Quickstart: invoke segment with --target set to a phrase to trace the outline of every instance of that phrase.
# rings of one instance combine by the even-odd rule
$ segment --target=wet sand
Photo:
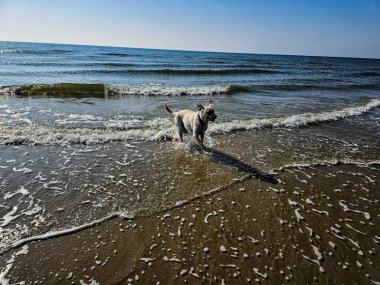
[[[335,165],[298,168],[284,168],[275,175],[281,180],[281,184],[272,184],[247,176],[242,179],[235,179],[231,185],[195,199],[183,205],[151,215],[141,216],[131,219],[114,218],[75,233],[25,244],[0,255],[0,274],[3,284],[23,282],[27,284],[196,284],[237,284],[256,283],[279,284],[378,284],[380,280],[379,266],[380,216],[378,180],[379,165],[366,166],[339,164]]]

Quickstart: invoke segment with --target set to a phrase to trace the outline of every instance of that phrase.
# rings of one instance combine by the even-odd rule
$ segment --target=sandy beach
[[[379,269],[379,217],[378,166],[363,166],[338,164],[329,166],[299,167],[286,168],[275,175],[282,183],[274,184],[264,182],[249,176],[236,180],[229,186],[191,200],[183,205],[151,215],[128,219],[117,217],[71,234],[49,239],[27,243],[11,250],[1,256],[1,276],[3,284],[12,284],[24,281],[28,284],[242,284],[250,283],[279,284],[375,284],[380,280]],[[333,167],[336,174],[330,174]]]

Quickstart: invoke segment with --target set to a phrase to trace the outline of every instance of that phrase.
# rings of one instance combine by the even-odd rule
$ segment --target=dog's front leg
[[[205,150],[205,148],[203,144],[203,137],[201,133],[200,135],[196,135],[195,137],[198,143],[202,149],[203,150]]]
[[[200,139],[202,143],[203,146],[204,137],[204,133],[201,133],[200,135]]]

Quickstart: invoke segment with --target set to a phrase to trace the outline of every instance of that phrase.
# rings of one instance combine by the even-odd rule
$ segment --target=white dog
[[[165,104],[165,110],[174,116],[174,120],[176,125],[178,129],[179,136],[181,143],[183,140],[183,133],[192,135],[197,141],[203,150],[205,149],[203,142],[205,132],[207,129],[209,121],[214,122],[217,117],[214,111],[213,102],[210,100],[207,107],[202,106],[200,103],[197,103],[197,107],[198,111],[196,112],[186,109],[174,112]]]

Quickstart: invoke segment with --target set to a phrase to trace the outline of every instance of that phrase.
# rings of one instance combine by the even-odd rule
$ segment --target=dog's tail
[[[174,113],[167,105],[166,103],[164,106],[164,107],[167,112],[174,115]]]

